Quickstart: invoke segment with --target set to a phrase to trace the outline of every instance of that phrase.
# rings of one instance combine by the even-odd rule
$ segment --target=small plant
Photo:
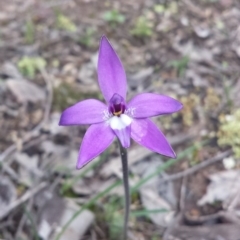
[[[183,76],[185,72],[190,59],[189,58],[188,56],[183,56],[181,59],[172,61],[168,63],[168,65],[174,67],[177,71],[179,77],[183,77]]]
[[[119,24],[124,22],[125,20],[125,16],[121,14],[116,10],[110,10],[112,11],[108,11],[104,13],[103,18],[106,21],[113,25]]]
[[[218,30],[224,30],[225,26],[225,24],[222,20],[218,19],[215,20],[215,25]]]
[[[25,76],[30,78],[34,78],[35,75],[37,70],[41,70],[41,69],[45,68],[46,64],[46,60],[40,57],[32,57],[24,56],[24,57],[20,59],[18,63],[18,67],[21,73]]]
[[[146,17],[142,16],[138,18],[136,22],[135,26],[132,30],[132,32],[131,30],[132,35],[140,37],[147,37],[151,36],[153,32],[152,29],[153,27],[152,22],[149,21]]]
[[[66,16],[61,13],[58,12],[57,15],[57,27],[60,29],[65,30],[70,32],[74,32],[78,29],[77,28],[73,21]]]
[[[117,197],[112,196],[109,201],[108,204],[105,205],[105,214],[106,222],[110,223],[109,224],[109,235],[110,239],[118,239],[118,236],[121,235],[122,229],[122,214],[120,210],[119,211],[119,206],[121,206],[121,199],[120,199]]]
[[[29,18],[26,23],[25,33],[25,37],[24,37],[27,44],[33,44],[35,36],[35,26],[31,18]]]
[[[219,130],[217,135],[218,137],[218,144],[221,146],[231,146],[233,150],[234,154],[236,158],[240,158],[240,111],[239,109],[231,115],[221,116],[220,117],[220,125]]]
[[[173,1],[169,4],[169,5],[167,9],[167,10],[169,13],[170,14],[176,14],[178,11],[178,6],[177,2]]]
[[[159,13],[164,13],[166,11],[166,7],[164,5],[160,4],[156,4],[154,7],[154,10],[155,12],[161,14]]]
[[[83,46],[89,47],[93,45],[93,34],[95,33],[95,29],[91,28],[88,28],[83,36],[81,36],[79,40],[80,44],[85,45]]]
[[[196,109],[196,105],[197,107],[200,103],[200,99],[199,96],[193,93],[192,93],[189,95],[181,97],[181,102],[183,103],[184,107],[181,113],[183,120],[183,124],[188,127],[192,126],[194,123],[194,109]]]
[[[172,2],[167,5],[158,4],[154,5],[153,9],[154,9],[155,12],[159,14],[164,14],[162,13],[169,15],[176,14],[178,11],[178,7],[177,3],[173,1],[174,2]]]

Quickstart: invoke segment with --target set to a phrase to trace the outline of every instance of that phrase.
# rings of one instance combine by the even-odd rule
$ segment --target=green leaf
[[[104,13],[103,18],[106,21],[112,23],[123,23],[125,20],[125,16],[121,14],[116,10],[110,10],[112,11],[108,11]]]
[[[60,13],[58,13],[57,16],[57,27],[60,29],[65,30],[70,32],[74,32],[78,29],[77,28],[73,21],[66,16]]]
[[[158,4],[154,6],[154,11],[157,13],[163,13],[166,9],[164,5]]]
[[[188,56],[184,56],[179,60],[175,60],[168,63],[168,66],[171,66],[177,69],[178,75],[178,76],[183,77],[183,76],[185,72],[187,67],[190,60]]]
[[[152,29],[152,24],[146,17],[142,16],[138,18],[133,29],[132,28],[131,34],[135,36],[142,37],[147,37],[151,36],[153,32]]]
[[[40,57],[31,57],[25,56],[19,60],[18,64],[17,64],[20,71],[23,75],[30,78],[34,78],[37,71],[45,68],[46,64],[46,60]]]
[[[92,28],[88,28],[84,34],[79,38],[79,42],[83,45],[87,47],[90,47],[93,43],[93,34],[94,34],[96,30]]]
[[[155,209],[151,210],[143,209],[145,210],[140,210],[131,212],[131,216],[138,217],[145,217],[149,215],[149,214],[164,213],[169,212],[169,210],[163,209]]]

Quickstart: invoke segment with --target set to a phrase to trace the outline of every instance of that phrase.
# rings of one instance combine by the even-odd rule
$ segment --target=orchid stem
[[[129,181],[128,177],[129,177],[128,167],[128,163],[127,152],[126,148],[122,147],[122,145],[119,141],[120,153],[122,162],[123,180],[125,196],[125,212],[124,221],[123,236],[123,240],[127,240],[128,221],[129,219],[130,201],[129,185]]]

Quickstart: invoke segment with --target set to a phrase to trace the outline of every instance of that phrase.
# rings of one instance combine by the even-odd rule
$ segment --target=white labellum
[[[129,117],[129,116],[125,114],[121,114],[119,117],[115,116],[114,116],[109,119],[110,127],[114,130],[120,130],[125,128],[131,124],[132,120],[133,119]]]

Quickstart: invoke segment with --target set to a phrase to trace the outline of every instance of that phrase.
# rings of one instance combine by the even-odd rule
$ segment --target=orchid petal
[[[114,50],[105,36],[103,36],[100,43],[99,53],[98,66],[98,80],[100,88],[106,101],[109,102],[109,101],[115,92],[116,93],[123,97],[125,100],[126,98],[126,93],[127,89],[126,76],[125,71],[119,58]]]
[[[127,110],[129,115],[135,118],[145,118],[160,115],[173,113],[178,111],[182,108],[182,104],[178,101],[168,96],[155,94],[151,93],[142,93],[144,94],[139,94],[132,99],[127,105]]]
[[[128,116],[124,114],[121,114],[120,117],[114,116],[109,120],[110,126],[114,132],[117,136],[121,143],[123,147],[128,148],[130,145],[130,139],[131,125],[132,119]]]
[[[115,135],[110,127],[104,122],[105,123],[100,123],[91,125],[88,129],[83,138],[79,153],[77,167],[79,169],[83,167],[92,160],[104,151],[113,141],[115,137]]]
[[[59,125],[64,125],[62,126],[68,125],[89,124],[91,124],[103,122],[106,118],[108,113],[108,107],[103,103],[97,100],[93,99],[89,99],[80,102],[68,108],[62,113]]]
[[[114,129],[116,130],[113,130],[116,135],[124,148],[126,148],[130,147],[130,136],[131,128],[132,127],[128,126],[125,128],[120,130]]]
[[[153,151],[166,156],[173,158],[177,157],[176,156],[172,148],[161,131],[160,131],[154,123],[148,119],[135,119],[132,121],[131,128],[131,136],[136,142],[145,147]]]

